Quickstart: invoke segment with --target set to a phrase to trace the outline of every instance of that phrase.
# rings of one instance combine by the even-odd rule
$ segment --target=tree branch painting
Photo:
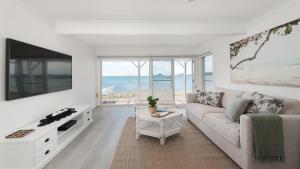
[[[230,59],[231,61],[230,66],[231,70],[235,70],[236,69],[243,63],[247,62],[252,61],[257,58],[257,56],[261,50],[270,39],[273,36],[278,36],[276,37],[282,36],[286,36],[292,33],[293,29],[294,26],[298,25],[299,21],[300,23],[300,18],[298,19],[290,22],[273,28],[269,30],[259,33],[255,35],[230,44]],[[253,42],[258,46],[256,50],[253,55],[242,59],[235,63],[232,63],[232,60],[237,59],[242,49],[247,47],[250,42]],[[259,41],[262,40],[263,38],[263,40],[259,45]]]

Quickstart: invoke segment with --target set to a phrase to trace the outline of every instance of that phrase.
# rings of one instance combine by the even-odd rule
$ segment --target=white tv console
[[[90,125],[93,120],[92,113],[92,106],[88,105],[81,105],[77,106],[73,106],[72,108],[75,108],[77,112],[70,115],[58,121],[56,121],[46,126],[38,127],[39,121],[19,129],[21,130],[30,129],[34,129],[34,132],[22,138],[12,138],[6,139],[5,136],[0,137],[0,169],[41,169],[57,155],[61,151],[79,135],[84,129]],[[62,132],[57,130],[58,127],[72,119],[77,120],[77,123],[67,130]]]

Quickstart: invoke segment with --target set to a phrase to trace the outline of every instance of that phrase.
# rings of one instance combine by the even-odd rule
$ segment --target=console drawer
[[[39,153],[47,146],[54,142],[56,143],[57,141],[57,132],[58,131],[54,130],[48,133],[38,140],[36,141],[35,146],[35,152],[36,154]]]
[[[86,112],[85,111],[84,116],[88,118],[92,118],[92,111],[91,110]]]
[[[88,117],[86,120],[86,122],[90,123],[94,120],[93,119],[92,117]]]
[[[57,143],[55,142],[56,143],[52,143],[45,147],[42,151],[37,154],[36,153],[35,160],[35,164],[38,165],[42,163],[46,158],[50,157],[53,152],[54,152],[57,147]]]

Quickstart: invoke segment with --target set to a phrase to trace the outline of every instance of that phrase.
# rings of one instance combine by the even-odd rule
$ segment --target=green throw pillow
[[[237,96],[230,106],[226,109],[225,113],[228,118],[229,119],[234,122],[236,122],[240,119],[239,118],[246,110],[247,109],[250,102],[250,100],[244,98],[238,97]]]

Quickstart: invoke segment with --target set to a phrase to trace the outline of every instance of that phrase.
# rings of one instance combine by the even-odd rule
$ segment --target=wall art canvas
[[[282,25],[281,25],[265,31],[230,44],[230,74],[232,82],[241,83],[253,84],[270,85],[279,86],[300,87],[300,19],[298,19]]]

